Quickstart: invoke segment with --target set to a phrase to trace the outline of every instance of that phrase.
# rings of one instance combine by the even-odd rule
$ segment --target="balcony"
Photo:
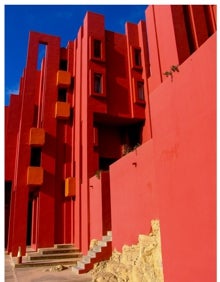
[[[40,167],[29,166],[27,170],[27,185],[42,185],[43,183],[43,169],[44,168]]]
[[[61,70],[60,69],[57,73],[57,78],[56,85],[61,88],[66,88],[70,87],[71,83],[71,74],[69,72]]]
[[[73,177],[69,177],[65,179],[65,197],[74,197],[75,195],[75,178]]]
[[[55,117],[59,119],[68,119],[70,116],[70,104],[66,102],[62,102],[58,101],[57,103],[56,101],[55,110]]]
[[[45,132],[43,128],[32,128],[30,129],[29,140],[29,145],[34,146],[40,147],[44,145],[45,141]]]

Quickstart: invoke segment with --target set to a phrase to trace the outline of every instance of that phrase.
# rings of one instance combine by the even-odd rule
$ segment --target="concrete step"
[[[27,259],[31,261],[34,260],[39,260],[48,259],[46,260],[50,259],[52,260],[57,259],[74,258],[80,258],[82,257],[81,253],[77,252],[72,252],[70,253],[61,253],[55,254],[57,253],[53,254],[55,253],[49,254],[41,254],[37,253],[29,254],[27,255]]]
[[[107,241],[105,241],[101,240],[103,241],[98,241],[98,246],[104,247],[107,246]]]
[[[55,243],[54,248],[62,248],[60,249],[65,248],[74,248],[76,247],[72,244],[56,244]]]
[[[57,244],[53,247],[47,248],[39,248],[37,252],[33,251],[27,251],[27,252],[26,256],[22,257],[22,263],[20,264],[17,263],[17,257],[13,258],[14,266],[14,267],[18,268],[27,267],[46,266],[61,265],[72,265],[70,266],[76,265],[77,261],[81,259],[82,257],[82,253],[72,244]]]
[[[107,241],[112,241],[112,236],[106,235],[104,236],[102,236],[102,241],[109,242]]]
[[[107,231],[107,236],[113,237],[112,236],[112,231]]]
[[[108,259],[111,255],[112,249],[112,242],[111,244],[112,238],[112,232],[108,230],[107,235],[103,236],[101,241],[98,241],[98,245],[96,245],[90,250],[88,252],[86,256],[82,256],[82,259],[78,261],[76,265],[72,267],[72,271],[77,274],[80,274],[85,273],[92,269],[94,264],[95,263],[99,261]]]
[[[79,252],[79,249],[78,249],[74,247],[70,248],[40,248],[38,249],[38,253],[43,254],[52,254],[67,253]]]
[[[45,260],[29,261],[25,261],[25,259],[24,258],[21,264],[19,264],[15,262],[14,265],[15,268],[35,267],[49,266],[60,265],[67,265],[72,266],[76,265],[79,258],[71,258],[67,259],[51,260]]]

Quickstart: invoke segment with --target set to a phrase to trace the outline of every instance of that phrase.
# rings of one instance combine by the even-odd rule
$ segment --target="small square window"
[[[94,76],[94,92],[97,93],[102,93],[102,74],[98,73],[95,73]]]
[[[144,95],[144,83],[140,81],[138,81],[137,84],[137,99],[143,101],[145,100]]]
[[[94,47],[93,45],[94,49],[92,50],[94,50],[94,54],[93,54],[95,58],[101,58],[101,40],[94,39],[96,40],[93,41]]]

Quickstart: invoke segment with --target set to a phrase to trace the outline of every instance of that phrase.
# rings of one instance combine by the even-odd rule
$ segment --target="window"
[[[143,101],[144,101],[144,83],[140,81],[138,81],[137,84],[137,99]]]
[[[58,91],[58,101],[65,102],[66,102],[66,89],[62,88],[59,88]]]
[[[30,166],[35,166],[39,167],[41,164],[41,148],[37,147],[32,147],[31,150],[30,162]]]
[[[93,54],[95,58],[101,58],[101,40],[94,39],[96,40],[93,41],[94,47],[93,45],[94,49],[92,50],[94,50],[94,54]]]
[[[98,73],[95,73],[94,76],[94,92],[96,93],[100,93],[104,92],[102,90],[102,74]]]
[[[60,62],[59,69],[62,70],[67,71],[67,60],[60,60]]]
[[[141,50],[136,48],[134,50],[134,60],[135,66],[141,66]]]

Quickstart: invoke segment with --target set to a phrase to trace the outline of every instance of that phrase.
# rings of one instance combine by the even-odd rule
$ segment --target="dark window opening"
[[[71,84],[70,89],[74,91],[75,81],[74,77],[71,77]]]
[[[94,75],[94,92],[97,93],[102,93],[102,74],[96,73]]]
[[[38,47],[38,55],[37,66],[37,70],[40,70],[41,69],[41,65],[42,61],[44,58],[46,54],[46,49],[47,45],[42,43],[40,43]]]
[[[12,185],[12,181],[5,181],[5,247],[7,247],[8,239],[8,234],[9,222],[10,210],[11,194]]]
[[[36,147],[32,147],[31,150],[30,162],[30,166],[34,166],[39,167],[41,164],[41,148]]]
[[[187,5],[183,5],[183,10],[184,18],[187,34],[188,43],[190,51],[190,55],[191,54],[196,50],[196,45],[195,38],[193,32],[192,26],[192,22],[190,14],[189,6]]]
[[[144,99],[144,83],[139,81],[137,83],[137,96],[138,100],[144,101],[145,97]]]
[[[143,123],[140,123],[136,124],[125,126],[120,129],[121,137],[121,143],[123,146],[123,151],[122,153],[123,155],[128,153],[132,151],[140,145],[142,144],[142,137]]]
[[[27,228],[26,245],[31,245],[31,239],[32,223],[32,201],[29,197],[28,206],[27,222]]]
[[[67,71],[67,60],[60,60],[60,62],[59,69],[62,70]]]
[[[141,50],[139,49],[134,49],[134,56],[135,66],[141,66]]]
[[[67,94],[67,90],[63,88],[59,88],[58,91],[58,101],[65,102],[66,102]]]
[[[94,57],[97,58],[101,58],[101,41],[99,40],[94,40]]]
[[[33,127],[37,127],[38,117],[38,105],[34,105],[34,110],[33,123]]]
[[[117,160],[118,159],[110,158],[106,158],[100,157],[99,160],[99,169],[102,170],[109,170],[109,166]]]

